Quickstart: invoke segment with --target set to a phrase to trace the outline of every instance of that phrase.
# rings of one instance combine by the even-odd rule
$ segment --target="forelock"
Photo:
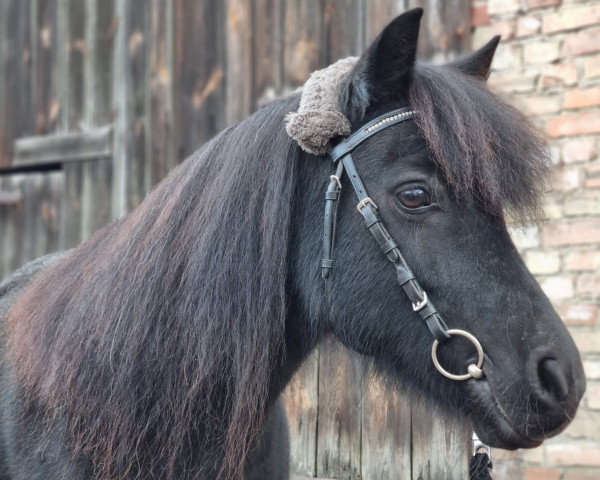
[[[415,120],[434,160],[441,169],[450,188],[456,196],[470,204],[478,204],[494,215],[506,213],[518,221],[525,222],[540,219],[542,195],[548,190],[550,167],[549,151],[546,141],[523,114],[487,89],[484,82],[463,74],[453,67],[440,67],[418,64],[414,70],[409,95],[410,106],[419,112]]]

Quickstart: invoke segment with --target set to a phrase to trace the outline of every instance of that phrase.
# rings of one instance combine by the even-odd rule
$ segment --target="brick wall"
[[[501,92],[530,117],[549,139],[555,170],[551,192],[547,198],[545,212],[548,221],[540,227],[514,233],[514,238],[527,263],[567,324],[582,354],[588,382],[588,390],[575,420],[563,434],[546,442],[538,449],[513,452],[494,450],[495,480],[600,480],[600,155],[600,0],[582,1],[568,0],[472,0],[473,49],[478,48],[496,34],[503,35],[493,65],[493,72],[489,82],[492,89]]]

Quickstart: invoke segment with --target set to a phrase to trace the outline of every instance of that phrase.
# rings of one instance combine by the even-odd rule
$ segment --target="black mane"
[[[412,75],[409,99],[411,107],[420,113],[414,118],[435,162],[440,166],[446,180],[458,197],[470,204],[477,204],[494,215],[502,215],[505,211],[519,221],[535,220],[541,216],[541,197],[547,191],[551,165],[546,141],[524,115],[486,88],[484,81],[461,73],[451,66],[431,66],[417,63]]]
[[[59,264],[41,274],[12,310],[8,320],[10,354],[32,400],[62,412],[71,430],[75,452],[86,451],[103,470],[103,479],[119,478],[136,469],[136,462],[153,465],[158,477],[186,478],[191,451],[224,448],[227,453],[222,472],[239,475],[245,456],[261,430],[271,376],[284,357],[284,326],[288,305],[286,286],[288,245],[296,160],[300,151],[283,129],[285,114],[297,108],[298,97],[292,97],[264,108],[245,121],[227,130],[172,172],[135,211],[96,233]],[[198,431],[197,418],[203,419],[204,431]],[[217,419],[215,412],[224,410],[226,414]]]

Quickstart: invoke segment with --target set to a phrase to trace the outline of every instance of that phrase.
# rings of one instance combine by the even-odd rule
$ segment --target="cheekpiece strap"
[[[333,178],[339,179],[341,172],[345,170],[359,201],[357,208],[363,217],[367,228],[378,244],[383,253],[396,268],[399,283],[412,304],[414,310],[427,325],[432,335],[440,342],[445,342],[451,337],[447,332],[448,328],[434,306],[430,301],[403,257],[397,243],[388,231],[379,214],[377,206],[369,196],[353,162],[352,155],[353,150],[366,140],[380,131],[392,125],[414,118],[415,112],[409,108],[401,108],[387,113],[375,119],[362,127],[335,147],[330,154],[332,160],[337,166],[336,176],[332,176],[332,180],[326,194],[326,203],[323,268],[323,278],[327,278],[333,265],[332,257],[335,225],[335,210],[332,192],[338,192],[335,197],[336,207],[341,184],[334,185]]]

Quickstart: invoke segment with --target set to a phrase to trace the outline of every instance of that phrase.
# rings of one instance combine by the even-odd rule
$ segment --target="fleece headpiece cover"
[[[350,120],[341,112],[339,101],[342,82],[351,72],[359,57],[348,57],[333,64],[324,69],[313,72],[303,87],[298,112],[289,113],[286,117],[286,130],[289,135],[298,142],[301,148],[307,152],[317,155],[327,155],[331,150],[330,139],[340,136],[348,136],[351,132]]]

